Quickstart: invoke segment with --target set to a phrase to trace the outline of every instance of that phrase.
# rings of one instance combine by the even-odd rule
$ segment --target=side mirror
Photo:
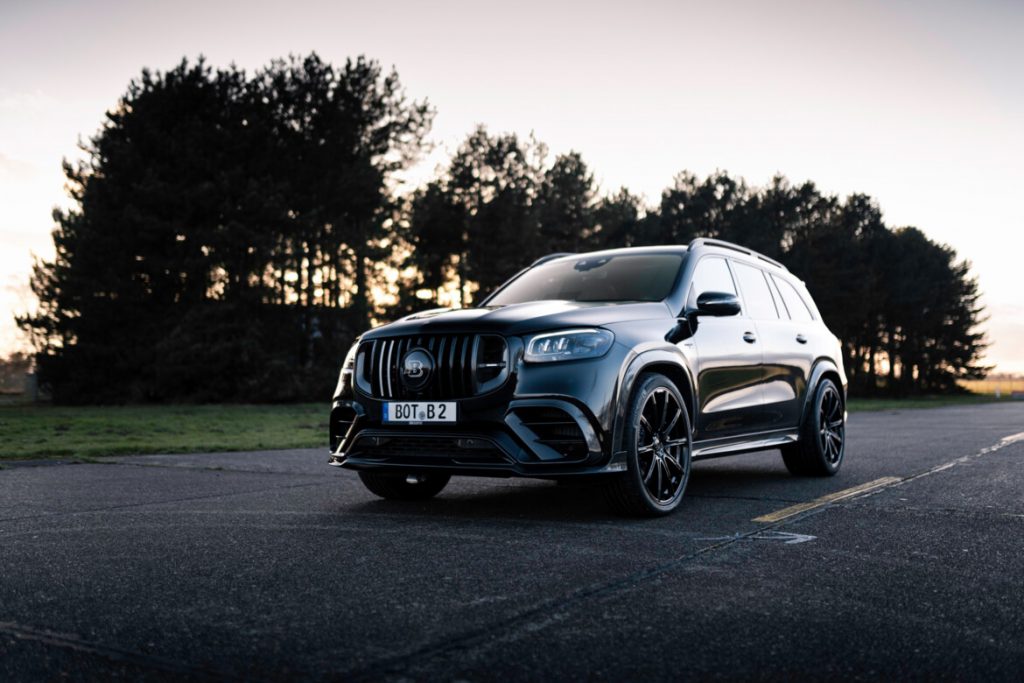
[[[699,295],[697,299],[697,310],[692,312],[698,316],[703,315],[717,317],[721,317],[738,315],[741,311],[741,307],[737,296],[733,294],[722,292],[707,291]]]
[[[698,296],[696,309],[687,309],[679,319],[677,325],[666,334],[666,340],[674,344],[693,336],[697,330],[699,316],[705,316],[720,317],[738,315],[742,310],[737,296],[730,293],[707,291]]]

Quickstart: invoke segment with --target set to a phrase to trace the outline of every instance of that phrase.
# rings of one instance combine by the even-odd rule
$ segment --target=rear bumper
[[[330,421],[331,441],[330,464],[356,470],[443,470],[452,474],[505,477],[510,476],[543,477],[594,474],[622,471],[622,463],[610,464],[610,438],[600,429],[598,421],[584,404],[565,396],[540,396],[492,403],[473,401],[460,402],[458,422],[450,424],[395,425],[382,422],[383,402],[357,395],[353,400],[338,400],[333,404]]]

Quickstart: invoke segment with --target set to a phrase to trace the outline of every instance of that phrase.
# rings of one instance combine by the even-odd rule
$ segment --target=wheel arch
[[[820,383],[824,379],[831,379],[840,390],[845,411],[847,400],[847,386],[838,367],[831,359],[822,358],[815,361],[808,383],[801,412],[800,427],[802,428],[807,417]]]
[[[624,366],[617,391],[614,414],[612,440],[612,461],[615,462],[621,458],[624,451],[622,442],[629,402],[638,380],[644,373],[656,373],[664,375],[674,383],[682,396],[692,424],[697,397],[692,375],[681,352],[676,349],[652,349],[636,355]]]

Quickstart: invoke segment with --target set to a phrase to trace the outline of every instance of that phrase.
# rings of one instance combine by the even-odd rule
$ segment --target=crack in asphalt
[[[820,509],[761,526],[746,533],[738,533],[725,539],[663,563],[617,578],[598,582],[561,596],[538,603],[531,607],[502,619],[432,643],[428,643],[399,655],[382,658],[373,663],[332,676],[332,680],[345,681],[361,681],[378,680],[387,675],[398,673],[404,664],[422,658],[431,658],[454,651],[470,649],[491,639],[494,634],[516,627],[521,630],[538,630],[551,620],[558,620],[557,611],[595,597],[601,597],[621,592],[657,578],[706,555],[725,549],[743,542],[763,538],[764,534],[820,511]],[[542,617],[540,625],[533,621],[535,617]]]
[[[19,640],[30,641],[100,657],[109,661],[124,663],[174,674],[191,676],[194,680],[242,680],[239,676],[215,669],[187,664],[166,658],[136,651],[86,640],[77,636],[33,627],[13,622],[0,622],[0,634],[4,634]],[[244,680],[257,680],[247,675]]]
[[[597,582],[563,595],[536,603],[532,606],[494,622],[375,661],[334,676],[337,680],[354,681],[375,680],[400,671],[403,664],[419,659],[430,658],[456,651],[469,649],[493,639],[495,634],[510,630],[536,630],[563,618],[559,611],[589,599],[619,593],[657,578],[693,561],[747,540],[754,540],[764,533],[802,520],[837,506],[847,506],[855,501],[948,469],[1024,440],[1024,431],[1004,438],[992,446],[852,497],[798,514],[773,523],[759,525],[756,529],[698,549],[663,563],[616,578]],[[209,679],[239,680],[242,676],[190,665],[124,648],[96,643],[71,635],[26,626],[12,622],[0,622],[0,632],[18,639],[29,640],[105,658],[174,673],[191,675]],[[232,493],[185,497],[164,501],[151,501],[61,513],[50,513],[0,520],[9,521],[137,508],[151,505],[228,497],[281,489],[333,485],[333,481],[262,488]],[[127,463],[108,463],[141,466],[162,466]],[[256,680],[250,675],[244,675],[245,680]],[[280,474],[275,472],[257,472],[269,474]]]
[[[432,643],[428,643],[401,654],[382,658],[365,666],[356,668],[335,676],[333,680],[356,681],[378,680],[386,675],[400,673],[404,664],[423,658],[431,658],[454,651],[467,650],[490,639],[495,634],[513,628],[530,629],[533,617],[544,617],[549,620],[557,616],[557,610],[571,606],[593,597],[599,597],[624,591],[668,573],[694,560],[747,540],[753,540],[766,532],[800,521],[824,511],[951,468],[957,465],[997,451],[1014,443],[1024,441],[1024,431],[1003,438],[998,442],[975,453],[966,455],[880,487],[761,526],[753,530],[705,547],[664,563],[615,579],[602,581],[553,599],[547,600],[502,619]]]
[[[906,505],[876,505],[866,502],[849,506],[855,509],[873,511],[883,511],[897,513],[923,514],[932,515],[936,514],[949,516],[981,519],[1016,518],[1024,519],[1024,513],[1006,512],[998,512],[993,509],[977,508],[937,507]]]
[[[382,658],[366,666],[354,669],[332,676],[332,680],[347,681],[359,681],[378,680],[386,675],[395,673],[407,662],[423,658],[430,658],[458,650],[467,650],[490,639],[493,634],[515,627],[531,630],[531,621],[538,617],[544,622],[555,619],[557,611],[588,599],[616,593],[653,579],[702,556],[733,545],[765,530],[760,528],[725,541],[707,546],[667,562],[614,579],[602,581],[561,596],[538,603],[531,607],[497,621],[419,647],[401,654]],[[543,624],[533,629],[542,628]]]

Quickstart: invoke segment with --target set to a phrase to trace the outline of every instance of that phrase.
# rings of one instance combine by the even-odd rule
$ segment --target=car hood
[[[668,308],[662,302],[646,303],[590,303],[566,301],[538,301],[502,306],[455,309],[435,309],[411,315],[389,324],[378,327],[363,335],[363,339],[415,334],[462,333],[480,333],[489,332],[510,335],[520,335],[565,328],[597,326],[609,324],[670,317]]]

